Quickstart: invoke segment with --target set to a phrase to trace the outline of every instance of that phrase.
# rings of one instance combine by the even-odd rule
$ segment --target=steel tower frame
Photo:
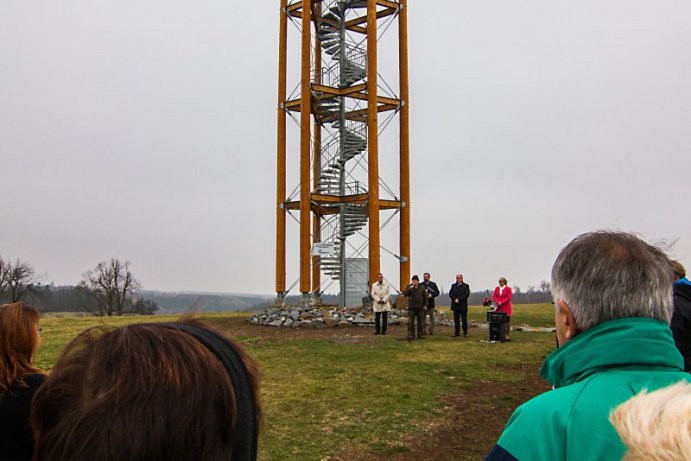
[[[281,303],[286,293],[286,217],[288,210],[299,210],[299,287],[304,303],[314,294],[321,293],[321,272],[341,282],[341,305],[345,304],[347,237],[361,230],[367,222],[369,284],[373,283],[380,270],[380,210],[399,210],[399,288],[406,286],[410,275],[410,202],[407,1],[375,0],[280,0],[279,55],[277,127],[276,258],[276,298]],[[399,111],[399,198],[381,199],[379,189],[379,112]],[[392,16],[398,17],[399,97],[395,98],[379,95],[378,90],[377,53],[378,23]],[[299,200],[288,199],[286,191],[287,114],[299,112]],[[288,21],[290,17],[298,19],[301,25],[300,98],[287,99]],[[359,181],[350,182],[354,159],[367,152],[367,188]],[[332,242],[337,253],[333,256],[312,256],[313,243]],[[356,42],[346,40],[352,33],[365,37],[362,41]],[[324,143],[324,128],[329,125],[334,132]]]

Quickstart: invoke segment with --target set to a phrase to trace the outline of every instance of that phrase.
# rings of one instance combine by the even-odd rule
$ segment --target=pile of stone
[[[361,327],[374,326],[374,314],[371,308],[358,307],[354,308],[346,308],[326,305],[309,307],[297,306],[268,307],[264,312],[255,313],[250,316],[249,323],[253,325],[293,328],[326,328],[359,326]],[[388,325],[407,324],[407,310],[393,309],[388,315]],[[438,312],[436,324],[448,326],[454,323],[448,319],[445,312]]]

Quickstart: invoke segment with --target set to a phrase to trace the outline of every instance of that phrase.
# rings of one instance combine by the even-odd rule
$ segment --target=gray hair
[[[669,323],[672,311],[672,288],[674,281],[669,259],[662,250],[645,242],[633,234],[613,231],[597,231],[580,235],[562,249],[552,268],[552,293],[555,301],[560,299],[567,303],[574,317],[578,330],[583,331],[609,320],[632,317],[644,317],[657,319]]]

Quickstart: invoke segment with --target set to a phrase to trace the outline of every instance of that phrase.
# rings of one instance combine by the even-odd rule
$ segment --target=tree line
[[[43,311],[48,312],[82,311],[102,316],[113,316],[129,314],[151,315],[160,310],[159,300],[165,299],[166,303],[183,304],[174,306],[176,311],[204,310],[206,303],[211,302],[222,306],[222,310],[257,310],[273,303],[269,301],[257,301],[255,297],[222,296],[191,294],[174,294],[175,299],[171,302],[170,295],[151,292],[144,294],[141,283],[132,273],[129,262],[124,262],[116,258],[98,263],[96,267],[82,274],[82,280],[75,286],[67,286],[57,287],[52,284],[43,284],[43,278],[29,262],[18,259],[14,260],[6,259],[0,256],[0,303],[27,301]],[[519,304],[551,302],[550,283],[543,280],[538,286],[530,286],[524,291],[518,286],[513,286],[513,302]],[[469,300],[470,305],[482,305],[485,298],[492,296],[493,289],[471,292]],[[337,304],[339,299],[337,295],[323,294],[322,301],[327,304]],[[448,306],[448,293],[442,293],[435,303],[439,306]],[[299,304],[300,295],[286,297],[287,304]]]
[[[102,316],[110,316],[128,314],[151,315],[160,309],[156,301],[138,296],[142,284],[131,272],[128,262],[123,262],[116,258],[98,263],[95,268],[85,272],[77,286],[59,287],[43,284],[43,278],[29,262],[20,259],[12,260],[0,257],[0,303],[25,301],[44,311],[53,311],[78,310]]]

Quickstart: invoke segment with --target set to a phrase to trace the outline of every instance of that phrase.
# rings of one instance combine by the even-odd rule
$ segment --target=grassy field
[[[424,435],[437,438],[428,444],[436,447],[430,452],[424,452],[426,459],[446,459],[456,449],[454,459],[479,459],[491,446],[505,421],[493,422],[493,433],[483,429],[484,421],[471,421],[471,417],[456,408],[477,408],[480,415],[501,409],[504,419],[516,405],[545,388],[536,375],[543,358],[554,346],[554,335],[550,333],[513,332],[511,343],[495,344],[487,342],[487,330],[472,328],[468,339],[450,338],[450,328],[439,328],[436,335],[421,341],[405,342],[405,326],[391,327],[388,336],[372,336],[372,328],[303,330],[248,326],[245,314],[209,314],[203,316],[243,344],[260,365],[262,372],[262,399],[266,416],[260,444],[260,460],[417,459],[420,455],[415,440]],[[101,320],[93,317],[47,317],[42,319],[43,345],[37,358],[38,365],[49,370],[66,344],[82,330],[98,324],[118,325],[153,320],[149,318],[130,317]],[[515,307],[512,325],[549,326],[553,324],[553,305],[525,305]],[[446,447],[444,431],[460,424],[477,429],[478,435],[460,446]],[[469,318],[479,321],[485,318],[486,308],[472,307]],[[155,321],[173,320],[172,317],[156,316]]]

